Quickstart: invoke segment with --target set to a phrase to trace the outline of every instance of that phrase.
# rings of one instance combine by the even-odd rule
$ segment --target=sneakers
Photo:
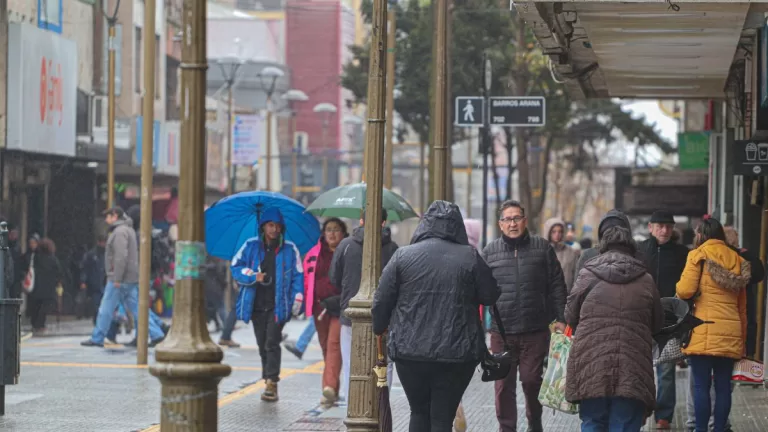
[[[81,341],[81,346],[88,347],[104,347],[104,344],[102,343],[97,343],[90,339],[87,340],[82,342]]]
[[[671,428],[670,422],[666,420],[658,420],[656,426],[656,430],[670,430]]]
[[[267,379],[266,382],[266,387],[264,391],[261,396],[261,401],[274,402],[278,401],[278,393],[277,382]]]
[[[219,345],[231,348],[240,348],[241,345],[237,343],[232,340],[226,340],[222,339],[219,341]]]
[[[327,406],[332,406],[338,399],[336,391],[331,387],[325,387],[322,393],[321,404]]]
[[[303,352],[299,350],[296,346],[295,342],[288,341],[290,342],[285,342],[283,345],[286,350],[293,354],[299,359],[301,360],[303,356]]]

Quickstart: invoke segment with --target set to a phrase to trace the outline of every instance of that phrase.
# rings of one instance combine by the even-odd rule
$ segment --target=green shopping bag
[[[538,398],[542,405],[567,414],[578,414],[578,405],[568,402],[565,397],[566,387],[566,374],[568,358],[572,344],[571,329],[567,326],[565,334],[559,332],[552,334],[550,344],[548,360],[546,369],[544,373],[543,382]]]

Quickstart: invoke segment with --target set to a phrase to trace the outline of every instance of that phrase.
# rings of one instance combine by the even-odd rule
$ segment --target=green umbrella
[[[364,211],[366,198],[366,182],[337,187],[322,194],[309,205],[306,211],[318,217],[338,217],[354,219],[359,219]],[[396,193],[384,188],[382,203],[388,214],[388,221],[397,222],[407,219],[419,217],[408,202],[401,196]]]

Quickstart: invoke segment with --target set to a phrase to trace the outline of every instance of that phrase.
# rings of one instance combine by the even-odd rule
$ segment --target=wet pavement
[[[0,430],[11,432],[46,432],[50,431],[109,432],[158,431],[160,385],[158,380],[150,375],[145,367],[136,366],[135,350],[116,345],[103,348],[85,348],[78,345],[88,335],[72,336],[73,332],[87,333],[90,329],[89,323],[75,322],[61,329],[62,336],[50,331],[45,337],[30,337],[22,345],[22,372],[20,385],[6,387],[6,416],[0,419]],[[302,360],[283,350],[283,371],[279,389],[280,401],[274,404],[261,402],[259,397],[263,387],[258,353],[251,327],[240,324],[241,328],[235,331],[234,338],[244,346],[239,349],[225,349],[225,362],[233,367],[232,375],[221,382],[219,400],[219,431],[344,431],[343,420],[346,410],[344,405],[325,410],[319,407],[322,365],[320,347],[313,341]],[[768,431],[768,393],[762,387],[754,388],[736,388],[732,413],[734,432]],[[482,383],[477,375],[467,391],[463,401],[470,431],[497,431],[492,384]],[[407,399],[396,377],[390,393],[395,431],[407,431],[409,414]],[[544,409],[545,431],[579,431],[579,418]],[[673,430],[684,431],[685,392],[678,391],[678,413]],[[290,339],[297,339],[307,321],[294,321],[285,326]],[[678,370],[678,385],[680,389],[686,388],[687,370]],[[524,413],[522,394],[519,390],[518,412]],[[525,419],[520,419],[519,432],[526,432]],[[130,341],[130,336],[122,335],[117,340],[124,342]],[[155,361],[150,350],[150,363]]]

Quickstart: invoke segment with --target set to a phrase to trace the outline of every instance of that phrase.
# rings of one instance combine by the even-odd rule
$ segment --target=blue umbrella
[[[218,201],[205,211],[205,228],[206,246],[208,254],[226,260],[231,260],[237,252],[248,239],[258,237],[259,219],[267,208],[277,208],[281,213],[285,221],[285,239],[294,243],[302,255],[308,252],[317,242],[321,234],[318,220],[312,215],[305,212],[305,207],[300,203],[279,193],[257,191],[239,193],[222,199]]]

